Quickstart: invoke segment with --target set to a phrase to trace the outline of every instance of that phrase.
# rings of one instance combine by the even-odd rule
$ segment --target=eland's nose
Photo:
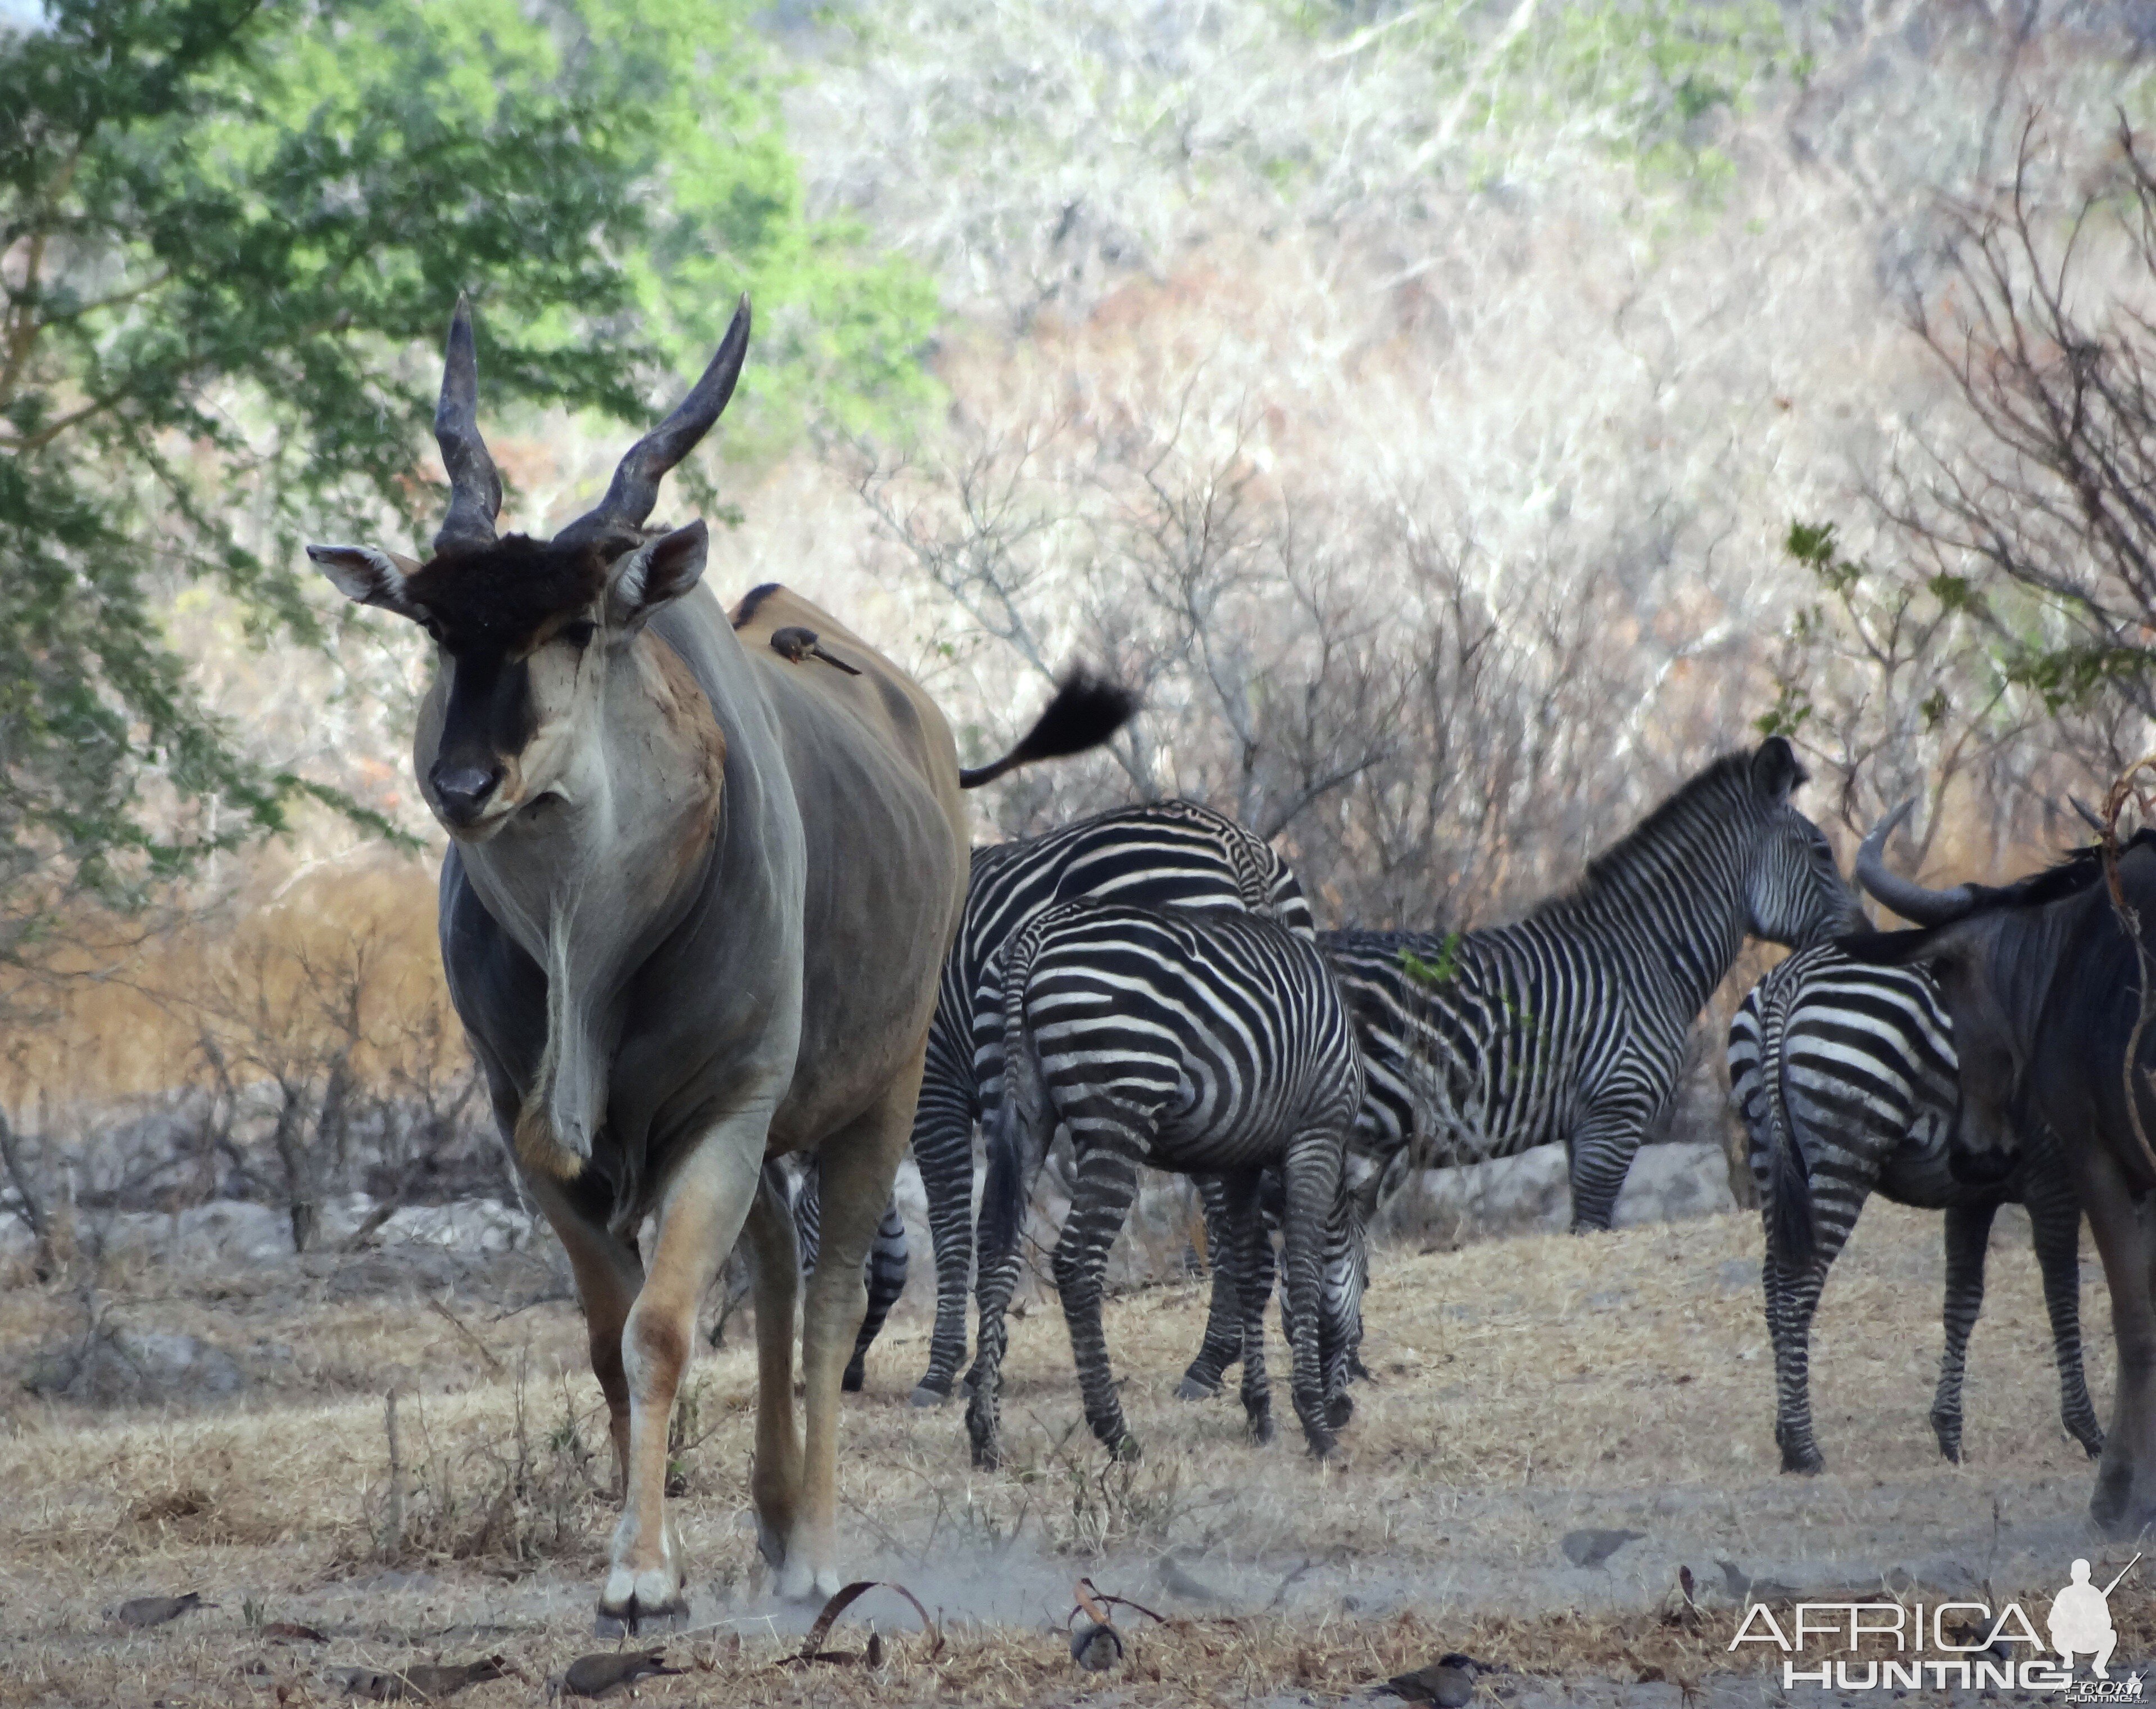
[[[429,779],[444,818],[454,826],[464,827],[475,824],[503,778],[503,770],[499,766],[485,768],[474,767],[437,767]]]

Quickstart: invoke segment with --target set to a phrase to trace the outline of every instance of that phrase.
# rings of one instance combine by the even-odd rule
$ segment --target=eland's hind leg
[[[789,1209],[785,1183],[777,1162],[767,1162],[743,1231],[752,1255],[756,1291],[758,1364],[757,1410],[750,1482],[761,1552],[776,1572],[783,1561],[784,1549],[801,1498],[803,1447],[793,1404],[793,1351],[801,1265],[796,1217]]]
[[[835,1470],[842,1377],[863,1323],[867,1303],[863,1265],[890,1198],[894,1178],[911,1132],[923,1060],[918,1051],[875,1104],[817,1147],[821,1169],[822,1246],[808,1286],[801,1339],[805,1425],[802,1496],[786,1538],[778,1594],[789,1599],[829,1597],[839,1588],[835,1532]]]

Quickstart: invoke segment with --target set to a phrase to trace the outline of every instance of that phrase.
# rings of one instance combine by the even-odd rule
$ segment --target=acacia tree
[[[0,960],[22,963],[76,901],[136,906],[208,852],[280,828],[295,795],[356,803],[250,760],[244,741],[198,701],[161,626],[167,593],[198,579],[239,598],[262,638],[314,642],[318,622],[294,572],[301,531],[356,521],[418,535],[439,500],[423,467],[436,340],[459,289],[500,308],[480,321],[491,406],[542,401],[643,419],[645,383],[716,335],[716,319],[744,285],[760,299],[759,385],[864,416],[919,383],[915,355],[932,326],[932,295],[912,273],[856,259],[849,229],[808,220],[779,118],[778,87],[742,4],[700,0],[470,0],[451,8],[410,0],[49,0],[38,25],[0,30]]]
[[[1911,323],[1948,374],[1972,432],[1954,445],[1924,444],[1876,499],[1910,552],[1912,576],[1988,626],[2005,677],[2054,714],[2081,715],[2087,756],[2107,777],[2129,759],[2120,712],[2143,727],[2156,711],[2156,174],[2143,139],[2121,118],[2107,166],[2088,191],[2062,195],[2045,182],[2046,146],[2035,120],[2025,125],[2012,182],[1995,200],[1957,208],[1948,289],[1912,300]]]

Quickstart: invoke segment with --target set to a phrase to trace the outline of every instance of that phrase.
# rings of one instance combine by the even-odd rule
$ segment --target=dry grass
[[[1339,1694],[1457,1646],[1534,1673],[1694,1681],[1724,1665],[1728,1615],[1715,1559],[1810,1583],[1876,1581],[1891,1564],[1957,1552],[2004,1594],[2059,1582],[2049,1532],[2030,1556],[2015,1532],[2071,1522],[2087,1497],[2087,1464],[2061,1433],[2035,1271],[2020,1229],[2001,1233],[1969,1377],[1967,1466],[1940,1464],[1925,1424],[1938,1341],[1938,1220],[1875,1203],[1835,1276],[1820,1321],[1815,1393],[1829,1474],[1802,1482],[1778,1476],[1750,1219],[1380,1256],[1368,1307],[1371,1386],[1334,1464],[1247,1444],[1232,1399],[1190,1408],[1170,1398],[1204,1308],[1196,1286],[1162,1286],[1111,1304],[1108,1334],[1144,1460],[1113,1470],[1083,1430],[1058,1314],[1038,1305],[1013,1327],[1004,1472],[970,1472],[955,1412],[918,1413],[903,1401],[926,1346],[916,1296],[870,1363],[869,1394],[850,1407],[840,1490],[848,1563],[908,1583],[945,1619],[950,1644],[931,1664],[901,1603],[865,1601],[830,1641],[857,1649],[873,1618],[891,1654],[883,1671],[785,1670],[752,1582],[746,1521],[752,1357],[744,1347],[709,1357],[676,1459],[700,1621],[676,1649],[702,1671],[645,1686],[645,1701],[1064,1703],[1120,1690],[1124,1702],[1245,1701],[1282,1691]],[[0,1704],[303,1701],[324,1664],[389,1666],[506,1650],[536,1678],[588,1647],[591,1587],[608,1523],[607,1506],[561,1433],[595,1445],[597,1399],[568,1307],[461,1312],[495,1361],[414,1299],[340,1300],[332,1278],[214,1301],[146,1272],[115,1292],[141,1322],[188,1322],[204,1337],[331,1336],[405,1389],[411,1462],[448,1465],[459,1496],[427,1523],[424,1480],[415,1476],[406,1558],[379,1559],[388,1467],[381,1394],[270,1393],[223,1412],[105,1414],[10,1397],[0,1455],[0,1592],[15,1639]],[[1052,1628],[1081,1573],[1190,1623],[1137,1630],[1121,1673],[1081,1685]],[[117,1635],[97,1612],[126,1596],[190,1588],[220,1605],[155,1632]],[[1580,1524],[1626,1525],[1650,1534],[1599,1573],[1565,1567],[1557,1539]],[[74,1309],[68,1299],[18,1289],[0,1307],[6,1346],[26,1347]],[[1708,1587],[1702,1627],[1666,1623],[1666,1594],[1680,1559]],[[2099,1286],[2085,1297],[2092,1378],[2108,1393],[2108,1313]],[[480,1527],[506,1467],[528,1477],[516,1524]],[[262,1621],[302,1619],[330,1635],[326,1650],[260,1639]],[[1167,1550],[1221,1600],[1178,1599],[1156,1558]],[[460,1703],[526,1701],[531,1688],[511,1681],[473,1688]],[[547,1547],[531,1547],[534,1515],[560,1522]],[[528,1359],[520,1460],[516,1370]]]

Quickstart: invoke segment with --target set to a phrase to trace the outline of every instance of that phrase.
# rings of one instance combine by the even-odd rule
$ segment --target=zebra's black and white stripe
[[[1119,1455],[1133,1448],[1116,1393],[1100,1322],[1102,1269],[1136,1194],[1140,1163],[1219,1180],[1231,1235],[1219,1260],[1235,1276],[1242,1310],[1243,1399],[1252,1430],[1262,1441],[1271,1434],[1257,1248],[1266,1240],[1259,1201],[1260,1171],[1278,1168],[1284,1193],[1282,1267],[1291,1301],[1294,1404],[1313,1452],[1327,1451],[1344,1410],[1346,1322],[1320,1308],[1324,1272],[1346,1261],[1353,1220],[1342,1175],[1345,1137],[1362,1096],[1362,1070],[1350,1019],[1325,961],[1310,941],[1260,916],[1070,902],[1040,914],[1011,938],[1003,954],[1004,1063],[983,1205],[978,1359],[968,1424],[977,1464],[996,1463],[999,1375],[1027,1183],[1060,1122],[1070,1134],[1076,1186],[1052,1262],[1091,1429]]]
[[[1345,931],[1321,938],[1361,1027],[1368,1088],[1350,1152],[1351,1178],[1365,1218],[1373,1212],[1389,1169],[1406,1162],[1411,1140],[1422,1168],[1471,1162],[1563,1140],[1569,1148],[1574,1227],[1606,1229],[1635,1151],[1676,1090],[1691,1026],[1749,936],[1795,946],[1861,925],[1862,916],[1821,833],[1788,798],[1805,775],[1785,740],[1771,737],[1755,752],[1726,754],[1694,777],[1591,865],[1578,885],[1514,924],[1453,934]]]
[[[948,1399],[966,1353],[966,1301],[973,1260],[974,1128],[997,1096],[1002,1049],[999,985],[982,1021],[978,1064],[975,1003],[991,962],[1014,934],[1049,907],[1081,897],[1156,907],[1224,908],[1259,912],[1306,937],[1315,937],[1308,906],[1292,872],[1265,841],[1216,813],[1192,803],[1172,800],[1122,808],[1033,838],[974,849],[967,901],[956,940],[943,968],[911,1142],[926,1198],[937,1270],[937,1312],[927,1371],[913,1393],[917,1404]],[[890,1305],[872,1290],[868,1322],[879,1327]]]
[[[1960,1460],[1965,1349],[1981,1306],[1989,1228],[2001,1203],[2026,1204],[2051,1318],[2065,1427],[2094,1456],[2103,1440],[2084,1380],[2079,1327],[2079,1208],[2047,1131],[2025,1135],[2015,1167],[2000,1179],[1973,1182],[1953,1153],[1959,1086],[1950,1019],[1932,979],[1922,971],[1856,964],[1829,943],[1803,951],[1778,965],[1747,994],[1732,1022],[1727,1046],[1732,1099],[1746,1123],[1767,1237],[1763,1270],[1766,1314],[1775,1357],[1776,1437],[1785,1471],[1817,1472],[1824,1464],[1814,1433],[1808,1382],[1810,1330],[1827,1274],[1872,1192],[1905,1205],[1945,1211],[1944,1349],[1930,1419],[1946,1458]]]

